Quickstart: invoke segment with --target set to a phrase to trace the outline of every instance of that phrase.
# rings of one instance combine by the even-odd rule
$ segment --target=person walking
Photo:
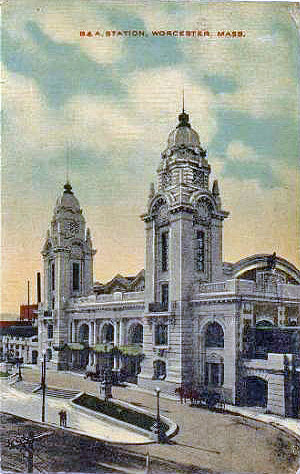
[[[67,427],[67,412],[65,409],[63,412],[63,426],[66,427]]]
[[[60,426],[61,427],[65,426],[64,425],[64,410],[62,410],[64,409],[60,410],[59,414]]]

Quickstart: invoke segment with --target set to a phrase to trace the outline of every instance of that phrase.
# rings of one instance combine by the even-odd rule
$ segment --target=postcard
[[[2,299],[0,329],[1,436],[2,472],[133,473],[296,473],[300,465],[300,295],[299,224],[299,2],[254,2],[46,0],[2,1],[2,262]]]

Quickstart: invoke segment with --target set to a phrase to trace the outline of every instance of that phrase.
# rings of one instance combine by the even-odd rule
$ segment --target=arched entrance
[[[128,343],[131,344],[143,344],[143,325],[139,323],[135,324],[134,324],[129,328],[128,337]]]
[[[87,346],[89,342],[89,328],[88,324],[82,324],[79,329],[79,342]],[[88,349],[86,346],[84,349],[80,351],[79,360],[79,365],[80,367],[84,368],[88,365],[89,353]]]
[[[201,345],[204,349],[202,363],[203,371],[201,375],[202,382],[205,386],[214,388],[223,386],[224,380],[224,331],[221,325],[215,321],[211,321],[205,325],[201,333]]]
[[[114,342],[114,326],[110,323],[105,323],[102,329],[101,340],[101,342],[105,344],[112,343]]]
[[[273,330],[274,326],[271,321],[265,320],[261,320],[256,323],[256,338],[255,336],[256,353],[255,358],[266,358],[268,353],[268,352],[272,352],[272,348],[274,343],[273,338]]]
[[[32,353],[32,364],[37,364],[38,355],[38,351],[37,350],[33,350]]]
[[[142,351],[143,339],[143,325],[139,323],[133,323],[128,329],[127,339],[128,345],[124,347],[125,351],[122,353],[121,360],[121,370],[120,374],[122,379],[132,383],[137,383],[137,377],[141,370]]]
[[[246,404],[249,406],[255,406],[266,407],[268,399],[268,382],[258,377],[253,376],[247,377],[246,382]]]

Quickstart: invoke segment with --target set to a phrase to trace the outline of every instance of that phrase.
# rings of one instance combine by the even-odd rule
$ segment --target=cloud
[[[3,206],[6,218],[3,233],[6,259],[6,307],[12,312],[24,294],[23,283],[40,265],[40,246],[50,219],[57,194],[61,192],[66,173],[66,154],[71,155],[71,180],[101,254],[97,256],[97,277],[104,280],[118,271],[134,273],[143,263],[143,230],[138,218],[145,206],[149,184],[153,179],[169,134],[176,125],[182,102],[182,89],[184,85],[186,107],[192,126],[199,134],[214,174],[219,180],[225,208],[233,212],[225,234],[227,258],[234,260],[249,252],[268,251],[275,246],[277,252],[295,261],[297,244],[295,240],[296,174],[299,152],[296,93],[297,89],[297,37],[289,16],[289,6],[282,3],[241,3],[238,8],[230,3],[154,3],[113,5],[81,0],[42,2],[38,0],[18,0],[13,4],[6,4],[4,14],[5,40],[4,44]],[[130,28],[159,29],[239,29],[247,31],[246,37],[240,40],[177,38],[112,39],[105,41],[95,38],[79,38],[79,30]],[[124,248],[121,261],[119,248]]]
[[[231,160],[236,161],[242,161],[240,162],[247,161],[245,162],[250,161],[256,162],[258,158],[255,151],[252,147],[248,146],[246,146],[243,142],[239,141],[234,141],[230,143],[229,144],[227,148],[227,155]]]
[[[247,146],[240,141],[233,141],[228,146],[223,164],[222,175],[225,177],[229,177],[237,179],[241,181],[255,181],[262,187],[266,189],[280,186],[281,181],[277,173],[276,174],[269,161],[257,155],[256,151],[251,147]]]
[[[13,37],[6,28],[3,32],[3,39],[5,46],[3,57],[3,61],[7,69],[34,80],[47,99],[50,106],[60,108],[72,95],[84,93],[92,95],[98,95],[100,90],[102,95],[121,97],[125,92],[122,88],[118,75],[114,75],[110,67],[97,63],[88,56],[76,44],[58,43],[46,34],[36,22],[29,21],[25,24],[25,29],[31,40],[26,42]]]

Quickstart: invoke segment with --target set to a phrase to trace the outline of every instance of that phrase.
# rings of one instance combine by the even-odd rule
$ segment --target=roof
[[[99,282],[95,282],[94,287],[94,293],[101,293],[108,294],[113,293],[117,291],[126,292],[135,291],[135,286],[142,280],[144,280],[144,270],[141,270],[137,275],[133,276],[124,276],[120,274],[115,275],[110,281],[104,284]]]
[[[16,325],[12,326],[4,327],[0,328],[0,335],[5,336],[3,335],[8,335],[14,337],[14,336],[19,337],[30,337],[34,336],[38,334],[38,328],[30,325],[24,326],[14,326]]]

